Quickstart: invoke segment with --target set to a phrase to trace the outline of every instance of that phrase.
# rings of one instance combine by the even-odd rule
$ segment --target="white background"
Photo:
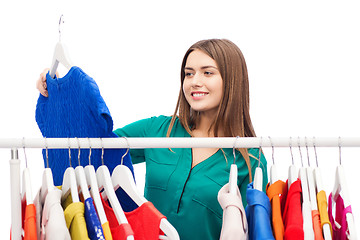
[[[1,107],[0,138],[42,137],[35,121],[35,110],[38,93],[34,84],[43,69],[50,66],[55,45],[59,40],[58,26],[60,15],[64,14],[65,22],[62,26],[61,41],[67,45],[72,62],[81,68],[97,82],[114,120],[114,129],[143,118],[160,115],[171,115],[174,111],[179,89],[180,64],[184,53],[191,44],[201,39],[214,38],[228,38],[239,46],[247,60],[250,82],[251,115],[257,136],[307,137],[360,137],[359,93],[360,63],[359,6],[356,1],[246,1],[154,1],[24,1],[1,1],[0,8],[0,72],[1,76],[0,101]],[[360,148],[342,148],[342,156],[356,224],[359,230],[360,212],[358,179]],[[0,149],[2,194],[0,211],[6,223],[1,225],[1,231],[6,237],[10,230],[9,149]],[[339,157],[337,148],[317,148],[318,158],[327,194],[331,193],[334,183],[335,170]],[[40,184],[43,167],[40,149],[26,149],[28,162],[31,172],[34,194]],[[291,158],[289,149],[279,148],[275,150],[275,160],[279,168],[279,176],[285,181]],[[144,167],[136,167],[136,175],[141,189],[143,184]],[[295,164],[300,168],[301,162],[298,148],[293,149]],[[314,167],[315,161],[313,148],[309,148],[310,163]],[[267,148],[265,154],[271,166],[271,149]],[[302,149],[303,161],[307,161],[306,149]],[[24,151],[20,148],[20,158],[24,160]]]

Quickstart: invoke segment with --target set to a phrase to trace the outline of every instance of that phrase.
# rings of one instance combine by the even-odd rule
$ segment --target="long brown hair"
[[[181,85],[178,99],[174,114],[167,132],[167,137],[169,137],[178,112],[179,121],[189,134],[192,135],[192,130],[196,128],[197,121],[202,113],[192,110],[185,97],[183,90],[183,85],[185,74],[184,70],[188,56],[193,50],[199,50],[205,53],[212,58],[216,62],[223,81],[223,89],[222,98],[216,116],[213,121],[209,130],[214,132],[214,136],[218,137],[219,129],[223,129],[224,137],[256,137],[255,132],[251,120],[249,110],[249,85],[247,67],[244,57],[240,49],[232,42],[226,39],[210,39],[200,41],[192,45],[185,54],[181,67]],[[244,158],[248,167],[250,179],[252,182],[251,166],[249,156],[247,149],[238,149]]]

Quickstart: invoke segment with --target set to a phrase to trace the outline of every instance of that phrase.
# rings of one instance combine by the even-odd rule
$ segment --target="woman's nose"
[[[192,85],[195,86],[201,86],[203,85],[203,81],[202,76],[198,73],[197,73],[193,76],[192,81]]]

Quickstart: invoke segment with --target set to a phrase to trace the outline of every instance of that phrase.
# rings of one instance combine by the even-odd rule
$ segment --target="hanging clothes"
[[[168,221],[174,226],[182,240],[199,239],[218,240],[221,232],[223,211],[217,199],[217,195],[219,191],[229,180],[230,165],[227,160],[234,158],[232,148],[228,149],[220,149],[207,159],[192,168],[192,151],[188,148],[166,149],[168,148],[149,148],[147,149],[130,149],[131,156],[134,163],[146,162],[146,183],[144,191],[144,197],[148,200],[153,203],[158,210],[167,217]],[[141,120],[114,131],[118,136],[133,137],[166,137],[167,131],[172,117],[164,116],[160,116]],[[246,189],[249,182],[249,174],[247,166],[244,159],[240,153],[236,150],[236,163],[238,167],[238,184],[242,197],[243,205],[246,206]],[[176,118],[171,133],[170,137],[191,137],[181,124],[178,118]],[[258,164],[259,149],[248,149],[253,177],[255,168]],[[261,154],[261,165],[263,172],[263,182],[264,190],[268,180],[267,175],[267,163],[264,156]],[[197,231],[188,231],[196,226]]]
[[[44,137],[110,137],[117,137],[113,132],[113,122],[108,108],[100,93],[98,86],[94,80],[78,67],[73,66],[63,78],[51,78],[48,73],[46,78],[49,97],[39,96],[36,107],[36,121],[41,132]],[[61,185],[63,175],[69,164],[63,159],[68,159],[69,154],[67,149],[48,149],[49,166],[52,170],[54,179],[54,184],[57,186]],[[118,165],[121,158],[125,154],[125,149],[104,149],[104,161],[110,172]],[[101,149],[92,149],[92,163],[96,169],[101,163]],[[88,150],[81,149],[80,161],[83,166],[88,165]],[[128,154],[124,159],[124,165],[128,166],[133,174],[133,169],[130,157]],[[73,158],[73,167],[78,165],[77,159]],[[77,153],[77,149],[72,149],[73,156]],[[43,151],[45,161],[45,152]]]
[[[106,216],[108,220],[111,233],[113,239],[120,240],[124,240],[129,236],[134,235],[134,233],[129,223],[124,224],[126,223],[119,224],[117,219],[113,210],[110,206],[108,202],[104,200],[100,193],[100,196],[104,209]]]
[[[35,240],[37,239],[36,222],[36,208],[34,204],[26,204],[26,201],[22,201],[22,226],[24,235],[22,239],[27,240]]]
[[[296,181],[291,184],[289,189],[285,187],[284,195],[282,201],[283,214],[284,228],[285,229],[284,236],[284,240],[304,240],[303,220],[301,204],[301,198],[302,194],[301,183],[298,178]],[[286,181],[286,186],[288,186],[288,181]]]
[[[102,227],[98,216],[96,212],[95,207],[93,203],[93,199],[90,197],[84,201],[84,206],[85,206],[84,210],[84,214],[87,228],[89,237],[92,240],[105,240],[105,239]]]
[[[286,183],[280,180],[279,180],[274,183],[270,185],[271,184],[268,184],[266,189],[266,193],[270,200],[272,208],[272,227],[275,239],[278,240],[283,240],[284,236],[284,225],[282,216],[281,205],[281,199],[285,189],[288,185]]]
[[[318,192],[317,197],[317,201],[320,217],[321,228],[323,228],[324,224],[329,224],[331,232],[332,235],[332,227],[329,219],[328,210],[328,206],[327,202],[326,195],[325,191],[321,190],[323,191]]]
[[[318,210],[312,210],[312,214],[313,224],[313,228],[315,240],[324,240],[321,228],[320,219],[320,215]]]
[[[348,227],[346,217],[346,213],[352,213],[351,206],[348,206],[346,209],[344,206],[344,202],[341,196],[339,195],[337,199],[335,204],[336,206],[335,215],[335,219],[334,219],[332,211],[333,204],[332,199],[332,193],[329,194],[328,201],[329,205],[328,208],[328,212],[331,224],[332,225],[333,239],[345,240],[348,239],[346,233]]]
[[[242,240],[248,239],[248,227],[245,209],[244,209],[239,189],[236,188],[237,191],[235,195],[229,192],[229,183],[226,183],[220,190],[218,194],[218,200],[223,210],[222,227],[221,231],[220,240],[233,240],[237,239]]]
[[[34,203],[36,207],[36,211],[37,233],[38,239],[65,240],[71,240],[70,234],[66,225],[64,216],[64,212],[60,202],[61,200],[61,196],[62,192],[58,189],[54,189],[47,194],[44,205],[43,207],[40,202],[40,198],[41,192],[39,190],[35,198]]]
[[[71,194],[69,194],[69,195],[65,200],[63,203],[65,222],[66,220],[66,225],[69,230],[71,237],[71,239],[76,240],[89,240],[88,231],[87,232],[87,227],[84,215],[85,211],[84,203],[80,202],[72,202]]]
[[[274,239],[271,226],[271,208],[269,199],[264,192],[258,190],[253,188],[253,182],[248,184],[248,188],[246,193],[246,197],[248,205],[246,208],[246,213],[249,229],[249,240],[263,240],[267,239],[269,240]]]

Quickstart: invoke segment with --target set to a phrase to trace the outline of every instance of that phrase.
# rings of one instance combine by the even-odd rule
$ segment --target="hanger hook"
[[[45,145],[46,159],[46,164],[47,164],[46,168],[49,168],[48,151],[47,139],[48,138],[44,137]]]
[[[104,139],[100,138],[102,151],[101,154],[101,160],[103,166],[104,164],[104,153],[103,140]]]
[[[126,151],[124,155],[122,156],[121,161],[121,165],[123,165],[123,160],[125,156],[126,156],[129,151],[130,146],[129,145],[128,140],[125,136],[121,137],[124,138],[126,140],[127,146],[128,146]]]
[[[89,165],[91,165],[91,159],[92,151],[90,138],[88,136],[89,148]]]
[[[316,163],[317,168],[318,166],[318,161],[316,148],[315,143],[315,135],[313,138],[313,144],[315,155]]]
[[[302,167],[304,167],[302,155],[300,144],[300,136],[298,136],[298,146],[301,160]]]
[[[341,153],[341,137],[339,136],[338,140],[339,154],[339,160],[340,166],[342,164]]]
[[[305,145],[307,153],[308,165],[310,168],[310,160],[308,148],[308,143],[306,135],[305,138]]]
[[[292,138],[290,135],[289,144],[290,149],[292,160],[292,165],[295,165],[294,162],[293,154],[292,149]]]
[[[28,168],[27,159],[25,148],[25,137],[23,137],[22,141],[24,154],[26,166],[26,168]]]
[[[69,166],[72,167],[71,154],[71,152],[70,139],[68,136],[68,143],[69,157]]]
[[[258,167],[260,167],[260,162],[261,154],[263,139],[262,135],[260,139],[259,150],[259,157],[258,162],[259,160]]]
[[[63,22],[64,24],[64,20],[63,17],[64,19],[63,13],[60,17],[59,21],[59,25],[58,29],[59,33],[59,43],[61,40],[61,26]]]
[[[268,136],[269,139],[271,144],[272,150],[272,158],[273,164],[275,164],[274,159],[274,145],[273,144],[270,136]]]
[[[233,145],[233,149],[234,163],[233,161],[234,165],[236,161],[236,157],[235,148],[236,144],[239,137],[240,136],[236,136],[236,137],[235,141]]]
[[[77,141],[78,145],[78,166],[81,166],[80,157],[80,153],[81,151],[80,146],[80,142],[78,138],[76,137],[75,137]]]

